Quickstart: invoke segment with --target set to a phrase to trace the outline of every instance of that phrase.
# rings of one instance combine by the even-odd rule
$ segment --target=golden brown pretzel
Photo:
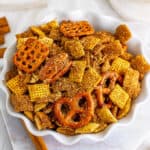
[[[54,111],[56,118],[59,122],[61,124],[64,126],[74,128],[78,128],[83,126],[87,124],[88,124],[92,117],[94,113],[94,103],[90,94],[85,92],[86,93],[81,93],[74,96],[72,99],[68,98],[62,98],[57,101],[56,102],[54,106]],[[62,108],[65,104],[66,105],[68,106],[68,110],[66,109],[65,111],[67,110],[67,111],[68,112],[63,112]],[[81,100],[84,100],[84,103],[81,103]],[[78,118],[73,118],[76,117],[77,117],[78,115]]]
[[[94,33],[94,28],[86,21],[79,21],[75,22],[69,21],[63,21],[60,26],[60,30],[65,36],[70,37],[82,36],[86,35],[90,35]]]
[[[102,79],[99,84],[96,88],[96,96],[98,101],[98,105],[101,107],[104,103],[103,93],[104,94],[109,94],[110,92],[114,87],[116,82],[119,77],[118,73],[112,71],[108,71],[110,72],[107,72],[102,75]],[[109,85],[106,86],[108,87],[104,87],[105,84],[108,79],[109,79]]]
[[[25,71],[27,73],[31,73],[35,71],[41,64],[45,59],[49,53],[49,50],[47,46],[43,44],[38,40],[37,39],[29,38],[25,43],[25,44],[20,47],[20,48],[14,56],[14,64],[21,70]]]

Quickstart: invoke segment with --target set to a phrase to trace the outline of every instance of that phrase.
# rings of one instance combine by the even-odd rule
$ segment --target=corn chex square
[[[114,89],[113,89],[109,96],[110,100],[121,109],[123,109],[129,97],[128,93],[119,85],[117,83]]]
[[[48,97],[50,95],[50,91],[49,86],[48,84],[35,84],[33,85],[28,85],[28,88],[31,101],[35,101],[41,98]]]
[[[112,63],[111,70],[115,71],[119,73],[125,72],[130,66],[130,63],[127,61],[121,58],[116,58]]]
[[[21,78],[18,74],[17,76],[16,76],[8,81],[6,84],[9,89],[14,93],[20,95],[24,94],[27,90],[27,89],[26,85],[22,83]]]

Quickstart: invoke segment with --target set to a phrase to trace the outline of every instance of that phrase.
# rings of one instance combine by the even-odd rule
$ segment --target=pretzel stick
[[[0,27],[4,26],[8,26],[8,22],[6,17],[1,17],[0,20]]]
[[[5,36],[0,34],[0,46],[2,43],[3,45],[5,41],[4,37]]]
[[[43,138],[39,136],[35,136],[30,133],[27,128],[23,120],[21,120],[22,123],[26,130],[32,141],[36,148],[36,150],[48,150],[48,149],[45,143]]]
[[[6,48],[0,48],[0,58],[3,58],[3,56],[5,52]]]

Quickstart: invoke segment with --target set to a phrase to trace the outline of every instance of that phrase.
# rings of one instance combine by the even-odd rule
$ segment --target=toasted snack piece
[[[71,128],[65,127],[58,127],[56,130],[56,131],[65,135],[72,135],[70,136],[75,135],[75,130]]]
[[[49,118],[45,113],[41,112],[36,112],[34,119],[37,127],[40,131],[42,129],[53,128],[54,127],[51,122]]]
[[[119,40],[115,40],[115,41],[109,43],[105,45],[105,46],[102,50],[103,54],[106,55],[107,58],[109,59],[113,59],[123,54],[124,52],[124,48],[123,50],[122,45]]]
[[[110,110],[107,106],[103,106],[103,107],[96,110],[98,117],[100,117],[100,119],[106,123],[112,123],[117,122],[117,120],[113,115]]]
[[[73,61],[69,75],[69,79],[74,82],[79,82],[79,84],[82,80],[86,66],[86,61]]]
[[[99,123],[99,127],[94,130],[93,133],[97,133],[102,131],[108,126],[107,123],[103,122],[105,121],[99,121],[101,122],[97,122]]]
[[[85,71],[81,84],[82,84],[82,88],[86,91],[87,91],[91,92],[96,86],[100,81],[101,80],[101,76],[96,72],[96,70],[91,67],[88,67]]]
[[[31,101],[35,101],[41,98],[44,98],[49,96],[50,94],[49,84],[45,84],[41,83],[42,84],[38,84],[28,85],[29,94],[31,99]]]
[[[35,82],[39,81],[39,75],[32,73],[29,83],[37,83]]]
[[[148,72],[149,70],[150,72],[150,66],[143,56],[142,55],[138,55],[134,57],[131,61],[131,65],[134,69],[138,70],[141,74],[144,74]]]
[[[12,67],[12,69],[6,73],[5,77],[6,83],[8,81],[16,76],[17,76],[18,72],[16,67]]]
[[[130,31],[128,27],[126,26],[128,25],[123,24],[121,25],[119,25],[116,29],[115,33],[115,37],[121,41],[121,43],[126,43],[131,37],[132,36]]]
[[[38,27],[34,26],[31,26],[30,28],[32,32],[40,37],[40,38],[45,37],[46,37],[45,33]]]
[[[0,34],[0,45],[3,44],[4,44],[5,40],[4,35],[2,34]]]
[[[128,69],[125,73],[124,79],[123,82],[123,86],[126,91],[129,95],[130,97],[135,99],[139,94],[141,89],[140,87],[139,76],[139,72],[136,70],[129,68],[131,69]]]
[[[102,72],[106,72],[109,71],[111,66],[110,67],[110,63],[107,59],[102,66],[101,69]]]
[[[16,38],[19,39],[20,38],[24,38],[35,37],[33,33],[30,28],[26,31],[18,34],[16,34]]]
[[[23,83],[22,82],[22,77],[18,75],[14,77],[8,81],[7,82],[6,84],[9,89],[14,93],[20,95],[24,94],[27,90],[27,86]]]
[[[77,128],[75,131],[76,134],[81,134],[92,133],[99,127],[99,123],[89,122],[91,123],[89,123],[86,125],[80,128]]]
[[[85,50],[93,50],[96,45],[100,42],[102,41],[98,38],[94,36],[85,36],[87,37],[83,37],[81,40],[81,44],[82,43]]]
[[[45,59],[49,53],[49,51],[48,47],[40,42],[39,41],[39,40],[31,38],[30,38],[24,43],[26,44],[22,46],[17,52],[14,56],[14,63],[19,69],[24,71],[28,73],[31,73],[35,71]]]
[[[124,108],[119,110],[117,117],[117,119],[120,119],[126,116],[129,112],[131,108],[131,102],[132,104],[131,98],[129,98]]]
[[[124,51],[123,55],[119,56],[125,60],[130,61],[133,57],[133,55],[131,53],[125,52]]]
[[[0,48],[0,58],[3,58],[6,48]]]
[[[24,111],[25,116],[32,121],[34,121],[34,117],[33,112],[29,111]]]
[[[110,100],[121,109],[123,109],[129,97],[128,93],[118,84],[116,84],[114,89],[112,91],[109,96]]]
[[[115,71],[119,73],[123,73],[130,67],[130,63],[127,61],[119,57],[115,59],[112,63],[110,70],[111,70]]]
[[[35,104],[34,107],[34,112],[38,112],[39,111],[47,106],[47,103],[38,103],[40,104]]]
[[[115,105],[114,105],[111,110],[112,113],[115,118],[117,117],[118,111],[119,108]]]
[[[57,80],[57,81],[52,84],[52,90],[54,91],[59,94],[57,97],[59,98],[60,96],[62,97],[62,95],[60,95],[61,94],[57,92],[59,91],[62,92],[64,92],[62,93],[66,95],[64,96],[71,97],[78,93],[79,91],[80,93],[80,88],[79,84],[75,83],[77,82],[73,82],[68,78],[67,78],[64,77]],[[56,98],[55,94],[54,97]]]
[[[72,56],[77,59],[85,55],[84,49],[80,41],[78,40],[69,40],[65,42],[65,47],[66,51],[68,51],[71,55]]]
[[[90,35],[94,33],[94,28],[86,21],[79,21],[75,22],[69,21],[63,21],[60,26],[60,30],[65,36],[70,37],[82,36],[86,35]]]
[[[49,37],[55,41],[60,41],[61,39],[62,34],[59,30],[59,28],[52,28],[50,31]]]
[[[8,22],[6,17],[1,17],[0,20],[0,27],[7,26],[8,26]]]
[[[44,80],[49,83],[53,82],[61,76],[67,72],[71,65],[71,62],[69,62],[68,55],[69,54],[62,52],[64,53],[60,53],[55,56],[51,57],[46,63],[44,67],[42,68],[41,69],[39,73],[39,76],[41,80]]]
[[[38,40],[45,45],[48,45],[46,46],[50,48],[51,47],[53,43],[53,39],[47,37],[43,37]]]
[[[116,39],[115,38],[112,33],[105,31],[98,31],[100,32],[95,32],[95,34],[94,35],[100,39],[101,43],[103,43],[103,44],[112,42]]]
[[[11,94],[10,99],[13,106],[16,112],[29,111],[33,111],[33,105],[29,98],[29,96],[25,95],[19,95]]]

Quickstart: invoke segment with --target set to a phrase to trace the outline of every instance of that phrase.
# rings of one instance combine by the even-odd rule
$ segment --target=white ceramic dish
[[[23,119],[29,131],[33,134],[39,136],[51,135],[52,136],[57,140],[62,143],[66,145],[71,145],[76,143],[82,139],[83,140],[91,142],[103,141],[109,134],[113,134],[113,131],[115,127],[130,125],[130,123],[133,119],[135,115],[138,110],[140,104],[146,101],[150,95],[149,88],[150,90],[150,85],[148,84],[150,80],[150,74],[147,74],[142,84],[142,90],[140,95],[137,99],[133,104],[132,109],[128,116],[118,122],[118,123],[110,125],[107,129],[102,132],[95,134],[88,134],[72,136],[66,136],[51,130],[38,131],[31,121],[30,121],[23,115],[19,113],[14,112],[13,108],[10,103],[9,96],[9,91],[6,87],[4,81],[0,83],[0,88],[5,92],[6,96],[6,107],[9,114],[17,118]],[[68,19],[73,20],[87,20],[94,26],[96,30],[107,30],[113,32],[118,25],[122,23],[118,20],[107,16],[99,16],[98,14],[92,13],[87,13],[79,11],[74,11],[76,12],[61,13],[63,12],[48,13],[51,15],[48,15],[38,22],[40,24],[44,22],[46,22],[53,19],[56,19],[60,21],[65,19],[68,20]],[[135,54],[136,54],[140,53],[144,55],[146,59],[150,62],[150,58],[148,54],[148,50],[143,48],[143,43],[133,31],[132,33],[132,38],[128,43],[129,51]],[[15,48],[15,43],[16,45],[15,41],[7,50],[4,56],[3,62],[4,66],[0,77],[3,81],[5,77],[6,72],[11,68],[12,64],[12,57],[16,49]],[[123,22],[126,23],[130,28],[132,32],[136,27],[136,23],[131,23]]]

